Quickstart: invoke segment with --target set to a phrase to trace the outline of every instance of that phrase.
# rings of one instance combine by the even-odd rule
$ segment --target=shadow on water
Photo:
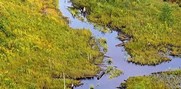
[[[76,29],[77,27],[78,29],[83,28],[90,29],[94,37],[99,38],[99,37],[104,38],[107,40],[108,50],[106,54],[104,55],[111,57],[113,62],[112,65],[116,66],[119,69],[123,71],[123,73],[122,75],[118,77],[110,80],[108,75],[104,75],[101,79],[97,80],[97,78],[95,78],[87,80],[82,80],[83,85],[75,88],[78,89],[89,89],[91,85],[94,85],[95,89],[116,89],[120,84],[122,82],[132,76],[139,76],[146,75],[150,74],[154,72],[165,71],[171,69],[180,68],[181,64],[181,58],[171,57],[169,57],[173,60],[169,62],[160,63],[162,64],[155,66],[142,66],[127,62],[128,55],[123,46],[119,47],[115,46],[118,44],[122,43],[118,38],[117,40],[118,33],[114,31],[110,33],[101,34],[103,33],[95,29],[94,25],[91,23],[86,21],[86,22],[81,21],[78,19],[73,17],[71,13],[69,12],[68,7],[72,7],[72,5],[70,1],[66,0],[60,0],[59,5],[60,3],[60,9],[63,15],[63,16],[67,17],[69,21],[70,21],[69,26]]]

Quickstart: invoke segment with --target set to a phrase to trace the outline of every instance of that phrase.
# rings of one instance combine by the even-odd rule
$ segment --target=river
[[[137,76],[148,75],[154,72],[165,71],[171,69],[181,68],[181,58],[175,57],[169,57],[173,60],[171,61],[162,63],[156,66],[142,66],[127,62],[128,55],[123,46],[121,47],[116,47],[116,45],[122,43],[118,38],[117,40],[118,33],[115,31],[114,31],[110,33],[106,33],[104,34],[98,30],[95,29],[94,25],[90,22],[86,21],[86,22],[81,21],[78,19],[73,17],[71,13],[69,12],[68,7],[71,7],[72,5],[70,1],[66,0],[60,0],[59,3],[61,13],[62,11],[63,16],[67,17],[69,21],[70,21],[69,26],[76,29],[78,28],[79,29],[83,28],[88,29],[91,31],[94,37],[99,38],[99,37],[107,39],[108,51],[104,54],[112,58],[113,63],[112,65],[123,71],[123,74],[118,77],[110,80],[108,75],[104,75],[100,80],[97,80],[96,78],[88,80],[84,80],[80,81],[84,84],[81,86],[75,88],[78,89],[89,89],[91,85],[93,85],[95,89],[116,89],[120,84],[122,82],[132,76]]]

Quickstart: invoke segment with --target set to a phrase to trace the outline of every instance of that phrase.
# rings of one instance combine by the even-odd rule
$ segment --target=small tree
[[[164,4],[161,10],[160,16],[160,20],[169,25],[172,25],[173,24],[173,20],[172,11],[169,5],[168,4]]]

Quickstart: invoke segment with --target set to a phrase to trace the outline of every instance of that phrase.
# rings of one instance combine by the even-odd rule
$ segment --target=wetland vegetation
[[[101,69],[98,65],[102,62],[104,54],[108,51],[108,48],[106,39],[102,38],[97,39],[93,37],[91,31],[84,29],[74,29],[69,27],[67,18],[63,17],[59,9],[58,0],[0,0],[0,89],[60,89],[69,89],[73,85],[80,85],[80,79],[89,78],[95,76]],[[180,0],[106,0],[71,0],[75,8],[68,8],[72,14],[77,14],[79,13],[77,9],[81,9],[86,8],[86,16],[88,20],[93,22],[99,26],[104,26],[99,30],[104,33],[111,32],[107,27],[119,32],[119,38],[124,41],[124,40],[128,41],[123,44],[131,57],[127,60],[129,61],[143,65],[154,65],[170,60],[167,55],[181,56],[181,15]],[[121,85],[122,88],[135,89],[142,89],[146,88],[151,89],[165,89],[180,88],[181,76],[181,69],[171,70],[163,72],[159,72],[144,76],[131,77],[123,83]],[[114,78],[125,73],[116,67],[111,65],[114,59],[110,58],[107,58],[107,62],[108,66],[104,72],[110,75],[109,78]],[[94,89],[94,85],[90,85],[90,89]]]

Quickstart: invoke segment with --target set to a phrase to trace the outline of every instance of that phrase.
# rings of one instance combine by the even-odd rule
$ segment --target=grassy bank
[[[123,85],[121,86],[127,89],[179,89],[181,88],[180,84],[181,78],[181,70],[179,69],[177,70],[173,70],[164,72],[154,73],[148,76],[142,76],[134,77],[130,77],[127,81],[126,79],[126,83],[122,83],[121,85]]]
[[[95,39],[91,36],[91,32],[87,30],[74,30],[69,27],[66,22],[66,19],[64,19],[58,9],[58,0],[0,0],[0,89],[37,89],[41,88],[45,89],[49,88],[56,89],[63,89],[63,73],[65,74],[66,80],[66,87],[73,83],[77,84],[79,82],[72,79],[87,77],[94,75],[98,72],[99,68],[94,64],[100,63],[102,59],[100,56],[102,55],[99,51],[99,49],[95,43]]]
[[[130,37],[130,41],[129,42],[125,44],[125,47],[128,52],[131,56],[132,57],[127,60],[129,61],[140,64],[147,65],[153,65],[161,63],[165,61],[171,60],[167,57],[167,53],[168,54],[175,56],[180,56],[181,54],[181,25],[181,9],[177,3],[165,2],[161,0],[72,0],[74,6],[79,9],[85,7],[88,13],[87,18],[91,21],[100,25],[112,28],[113,29],[123,33],[124,35],[120,34],[120,38],[124,37],[125,34]]]

